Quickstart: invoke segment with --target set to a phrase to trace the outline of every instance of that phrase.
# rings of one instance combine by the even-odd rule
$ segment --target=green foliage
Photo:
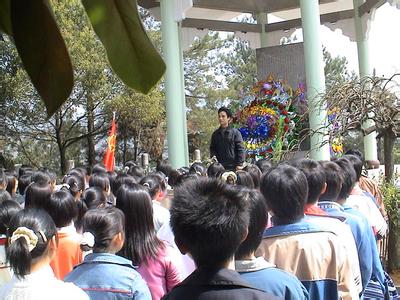
[[[12,36],[15,41],[18,51],[29,76],[40,96],[44,100],[49,117],[66,101],[72,90],[72,84],[73,72],[69,56],[51,8],[59,4],[60,6],[71,1],[53,1],[51,6],[49,0],[26,1],[22,0],[0,0],[0,30]],[[115,71],[127,85],[142,92],[147,92],[161,77],[165,69],[164,63],[149,40],[142,26],[137,9],[136,1],[114,0],[110,1],[96,0],[86,0],[84,2],[93,25],[107,49],[107,53]]]
[[[0,0],[0,29],[2,29],[6,34],[11,35],[12,35],[11,15],[11,4],[10,0]]]
[[[123,163],[130,158],[136,160],[139,153],[142,151],[149,153],[152,159],[160,159],[162,154],[164,144],[165,134],[163,127],[165,123],[165,114],[164,95],[158,88],[154,89],[147,95],[140,94],[132,90],[125,88],[122,93],[106,103],[106,110],[110,112],[117,111],[118,131],[118,138],[117,140],[122,148],[123,156]],[[127,148],[128,144],[133,144],[133,153]]]
[[[165,64],[145,32],[138,13],[136,0],[132,1],[120,0],[109,1],[99,0],[83,0],[83,3],[96,33],[106,48],[107,54],[112,67],[124,83],[138,91],[146,93],[157,83],[164,73],[166,68]]]
[[[59,30],[50,7],[48,1],[35,1],[13,0],[11,3],[11,16],[13,39],[17,48],[25,69],[30,77],[33,84],[45,103],[48,116],[50,116],[58,109],[71,93],[73,85],[73,71],[69,55],[64,41]]]
[[[357,78],[357,76],[354,71],[349,72],[348,67],[348,61],[346,57],[340,56],[332,57],[331,53],[324,47],[323,50],[323,57],[325,65],[324,69],[326,89],[330,89],[332,86],[353,80]]]
[[[400,189],[391,182],[387,182],[386,180],[383,180],[379,190],[381,190],[384,203],[388,215],[389,221],[388,250],[388,256],[387,267],[388,273],[400,267],[400,254],[399,247],[400,243],[399,226],[399,209]]]
[[[4,36],[0,44],[0,109],[8,112],[0,121],[1,126],[0,139],[4,139],[8,146],[5,150],[15,157],[16,161],[29,163],[35,166],[49,165],[57,169],[65,167],[66,159],[74,159],[76,164],[84,164],[84,157],[86,146],[85,142],[90,138],[95,137],[100,138],[106,131],[105,127],[110,123],[104,121],[104,102],[114,96],[117,91],[113,88],[120,81],[115,78],[107,62],[104,50],[90,27],[83,8],[78,0],[53,1],[54,12],[62,34],[70,50],[72,60],[75,66],[75,86],[69,98],[51,118],[47,119],[44,105],[30,81],[14,46],[8,37]]]
[[[390,221],[394,224],[398,224],[399,220],[399,209],[400,193],[400,189],[390,182],[383,181],[380,187],[386,211],[387,211]]]

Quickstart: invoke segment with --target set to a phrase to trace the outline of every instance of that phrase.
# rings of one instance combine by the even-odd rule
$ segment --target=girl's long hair
[[[118,189],[116,201],[116,207],[122,210],[125,215],[125,243],[119,255],[131,260],[135,265],[139,265],[143,262],[147,262],[150,258],[155,259],[160,251],[164,246],[157,236],[154,227],[152,201],[150,196],[146,188],[139,184],[124,184]]]

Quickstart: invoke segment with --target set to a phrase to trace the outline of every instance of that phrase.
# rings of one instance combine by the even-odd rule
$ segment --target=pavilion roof
[[[299,0],[231,0],[193,0],[193,7],[198,8],[236,12],[245,13],[251,13],[266,12],[270,13],[284,11],[299,8]],[[159,2],[155,0],[138,0],[139,5],[147,9],[152,8],[159,6]],[[320,4],[336,2],[340,2],[344,0],[319,0]]]

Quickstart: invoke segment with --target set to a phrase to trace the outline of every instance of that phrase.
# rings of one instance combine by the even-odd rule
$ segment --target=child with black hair
[[[272,168],[272,163],[269,159],[265,158],[257,160],[255,164],[259,168],[262,173],[263,174],[264,174]]]
[[[81,236],[76,231],[74,223],[78,215],[78,208],[77,203],[71,194],[67,191],[62,190],[52,194],[50,197],[45,209],[53,219],[57,228],[58,246],[58,251],[51,263],[52,268],[56,277],[61,280],[78,264],[83,260],[80,244]]]
[[[121,209],[125,215],[125,244],[118,254],[126,258],[131,260],[148,285],[153,299],[159,299],[181,281],[181,277],[178,269],[172,259],[175,255],[174,250],[171,246],[157,238],[155,231],[152,210],[152,204],[150,196],[146,188],[139,184],[122,185],[117,194],[117,208]]]
[[[107,171],[107,170],[104,165],[103,163],[99,163],[94,165],[91,171],[92,176],[97,173],[106,173]]]
[[[353,167],[355,171],[356,176],[356,180],[353,185],[353,187],[349,195],[346,199],[346,205],[352,207],[362,213],[369,221],[375,232],[381,237],[385,236],[387,233],[388,226],[376,203],[374,199],[366,195],[364,191],[360,188],[359,183],[362,171],[362,162],[360,158],[356,156],[352,155],[344,155],[341,159],[346,159],[350,162]]]
[[[4,201],[12,201],[12,197],[11,196],[8,192],[9,191],[4,190],[0,190],[0,203],[2,203]]]
[[[5,248],[7,244],[7,235],[10,222],[12,218],[15,214],[21,210],[21,206],[17,202],[13,201],[5,201],[0,204],[0,287],[7,282],[12,278],[12,272],[7,262],[6,257],[6,253]]]
[[[62,179],[62,184],[59,189],[66,189],[69,191],[76,201],[80,201],[82,194],[85,189],[85,182],[83,178],[75,175],[67,174],[69,175],[64,176],[63,181]]]
[[[264,198],[260,192],[256,190],[249,190],[248,195],[250,219],[247,238],[242,242],[235,255],[235,270],[241,275],[243,279],[252,284],[253,286],[272,294],[283,299],[294,300],[308,299],[308,292],[299,280],[291,274],[279,269],[274,265],[268,262],[261,256],[256,258],[255,252],[261,242],[263,233],[267,223],[267,209]]]
[[[350,163],[347,159],[341,159],[334,162],[327,162],[321,163],[326,173],[327,187],[325,193],[320,196],[319,206],[331,216],[345,218],[351,229],[357,248],[363,287],[363,296],[368,299],[377,297],[376,292],[380,292],[377,298],[383,297],[387,291],[385,276],[380,260],[375,238],[371,227],[367,219],[361,213],[350,207],[346,206],[346,199],[351,191],[356,179],[356,174]],[[375,282],[378,282],[378,288],[375,287],[372,294],[369,286]]]
[[[239,274],[234,271],[234,255],[240,244],[246,238],[249,221],[248,203],[246,199],[246,193],[232,186],[227,185],[216,179],[189,180],[181,186],[177,188],[171,208],[171,224],[177,245],[183,254],[189,253],[196,263],[197,269],[179,285],[163,298],[164,300],[183,299],[228,299],[232,300],[241,299],[276,299],[272,295],[255,288],[243,281]]]
[[[18,179],[18,194],[22,197],[18,197],[18,200],[19,204],[23,204],[25,201],[25,193],[26,189],[31,183],[31,176],[28,174],[27,174],[20,176]]]
[[[256,166],[258,165],[249,164],[245,166],[243,170],[249,173],[252,178],[254,184],[254,188],[259,190],[260,186],[260,182],[262,174],[261,170]]]
[[[207,169],[203,163],[199,162],[195,162],[190,166],[189,173],[194,173],[202,177],[207,177]]]
[[[143,168],[139,166],[135,165],[131,166],[130,166],[127,172],[127,174],[133,176],[138,183],[143,177],[144,177],[145,173]]]
[[[107,173],[94,173],[90,178],[89,183],[89,187],[97,187],[101,188],[104,192],[106,196],[108,205],[113,205],[115,204],[114,197],[111,192],[111,185],[110,181],[109,176]]]
[[[50,177],[46,172],[41,171],[37,171],[33,173],[31,177],[32,181],[33,182],[43,184],[48,184],[50,187],[51,182],[51,178]]]
[[[358,182],[361,189],[366,192],[368,196],[372,197],[379,207],[379,209],[386,221],[387,219],[387,214],[384,203],[381,191],[378,182],[373,179],[368,177],[366,170],[362,170],[361,175]],[[356,156],[361,160],[362,166],[365,165],[365,161],[363,155],[359,150],[355,149],[351,149],[345,152],[345,156],[350,155]],[[374,164],[374,161],[368,161],[366,168],[371,169],[379,168],[379,164]]]
[[[80,183],[83,183],[84,188],[82,189],[84,190],[88,188],[89,186],[89,182],[90,176],[88,176],[86,170],[83,168],[78,167],[73,169],[72,169],[64,176],[66,177],[71,176],[75,176],[80,179],[79,180]]]
[[[107,206],[107,196],[104,191],[101,188],[97,187],[91,187],[87,189],[86,189],[82,195],[82,200],[87,211],[88,210],[96,208],[103,208]]]
[[[214,163],[210,164],[207,170],[207,176],[210,178],[217,178],[218,173],[219,174],[221,174],[226,171],[225,170],[224,166],[218,162],[212,162]]]
[[[101,209],[93,209],[87,212],[83,220],[83,238],[81,242],[81,248],[85,251],[91,251],[93,252],[85,256],[84,260],[80,265],[76,266],[72,272],[67,275],[65,281],[73,283],[80,287],[93,299],[126,299],[151,300],[151,294],[145,282],[132,264],[132,261],[116,255],[123,246],[125,238],[124,228],[125,224],[125,218],[123,212],[116,208],[108,207]]]
[[[25,209],[15,214],[10,223],[9,230],[9,243],[6,249],[7,260],[12,268],[14,275],[10,282],[4,285],[0,288],[0,299],[6,299],[15,300],[19,299],[46,300],[54,299],[65,300],[69,299],[84,300],[90,299],[81,289],[70,283],[65,283],[57,279],[49,265],[57,250],[56,232],[56,228],[54,223],[50,216],[43,210],[31,209]]]
[[[161,228],[164,223],[169,222],[170,216],[169,210],[162,206],[163,199],[166,193],[166,184],[164,180],[160,176],[155,174],[151,174],[144,177],[140,182],[140,184],[147,188],[152,200],[153,212],[154,223],[154,227],[156,232]]]
[[[319,162],[312,159],[301,159],[295,162],[295,165],[298,169],[303,172],[307,179],[308,185],[308,193],[307,202],[305,206],[304,212],[307,217],[305,220],[320,226],[324,227],[325,230],[331,231],[337,235],[339,239],[346,249],[346,255],[348,256],[351,267],[352,274],[359,293],[362,293],[363,288],[360,271],[359,259],[355,241],[349,226],[345,221],[345,218],[338,218],[330,216],[317,205],[319,196],[325,192],[327,184],[325,171]]]
[[[156,171],[158,172],[162,172],[166,177],[169,177],[170,172],[174,169],[172,167],[168,160],[159,160],[157,163],[156,167]]]
[[[253,180],[251,175],[246,171],[242,170],[238,170],[237,172],[236,170],[237,181],[237,185],[244,187],[246,187],[250,189],[254,189],[255,188]]]
[[[49,184],[44,182],[31,182],[31,184],[26,188],[25,195],[25,202],[24,207],[27,208],[43,208],[45,207],[50,196],[52,192],[51,188]]]
[[[49,169],[47,168],[40,168],[40,170],[39,171],[47,175],[49,179],[49,183],[52,190],[53,192],[56,188],[56,185],[57,177],[55,173]],[[38,180],[35,181],[38,182]]]
[[[134,177],[130,175],[126,174],[122,173],[124,174],[120,174],[116,177],[112,186],[112,191],[114,196],[116,195],[119,188],[124,184],[133,184],[137,183]]]
[[[257,253],[263,255],[265,259],[283,269],[290,272],[298,278],[308,290],[311,299],[357,299],[359,295],[357,286],[354,282],[346,249],[336,234],[325,229],[320,225],[304,220],[304,209],[308,195],[308,184],[307,179],[303,172],[287,164],[282,164],[272,169],[264,175],[261,185],[261,191],[265,198],[267,206],[273,215],[273,222],[275,226],[267,229],[264,233],[262,242]]]

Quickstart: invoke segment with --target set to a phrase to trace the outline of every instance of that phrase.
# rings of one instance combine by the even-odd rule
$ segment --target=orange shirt
[[[64,278],[75,266],[83,261],[82,252],[80,248],[80,235],[75,232],[67,231],[69,232],[58,232],[58,240],[59,238],[57,253],[56,255],[50,264],[53,270],[55,275],[58,279],[63,280]]]

